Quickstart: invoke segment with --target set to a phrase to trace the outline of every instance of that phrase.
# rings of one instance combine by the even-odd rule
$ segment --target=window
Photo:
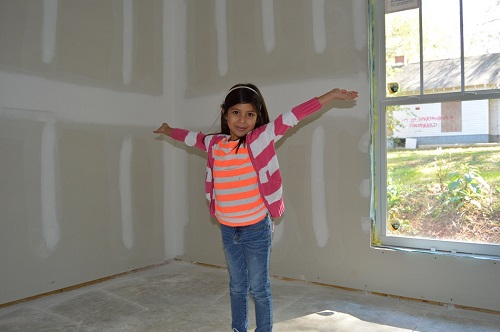
[[[500,0],[372,0],[371,4],[372,42],[372,130],[373,198],[372,209],[374,246],[500,258],[500,42]]]

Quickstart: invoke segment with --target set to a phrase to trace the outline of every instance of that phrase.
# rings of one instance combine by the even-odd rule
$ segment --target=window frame
[[[419,2],[420,69],[420,94],[408,96],[387,96],[386,89],[385,19],[385,0],[370,0],[370,30],[371,34],[370,43],[370,61],[372,70],[370,83],[371,93],[372,173],[372,182],[371,216],[373,224],[372,231],[372,247],[455,255],[462,255],[489,259],[500,260],[500,244],[487,244],[434,239],[428,239],[399,236],[388,236],[387,229],[387,154],[386,121],[385,110],[387,106],[420,104],[491,99],[500,99],[500,89],[466,91],[464,73],[464,43],[462,18],[460,23],[461,63],[461,91],[429,94],[424,94],[423,65],[422,1]],[[458,0],[460,4],[460,14],[463,7],[462,0]]]

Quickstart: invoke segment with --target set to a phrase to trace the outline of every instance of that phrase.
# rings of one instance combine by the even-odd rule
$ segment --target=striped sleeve
[[[254,156],[258,156],[268,145],[272,141],[277,141],[291,128],[296,125],[299,121],[308,116],[321,109],[322,105],[317,98],[313,98],[295,107],[291,110],[278,116],[274,121],[264,126],[257,128],[251,135],[253,136],[252,143],[252,149]]]
[[[186,145],[195,147],[206,152],[207,152],[210,142],[214,135],[206,135],[200,132],[189,131],[184,129],[178,128],[173,128],[171,137],[174,139],[185,143]]]

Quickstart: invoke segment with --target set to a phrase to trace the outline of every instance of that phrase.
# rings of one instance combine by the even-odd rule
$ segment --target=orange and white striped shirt
[[[215,196],[215,208],[216,216],[220,223],[229,226],[244,226],[257,223],[265,217],[267,210],[262,198],[259,190],[256,172],[251,162],[248,150],[244,145],[240,146],[236,153],[236,147],[239,141],[230,141],[223,139],[214,145],[214,164],[213,173]]]

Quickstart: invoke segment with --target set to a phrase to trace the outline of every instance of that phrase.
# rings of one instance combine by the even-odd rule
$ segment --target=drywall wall
[[[272,117],[335,86],[355,89],[361,94],[356,104],[337,103],[293,128],[277,145],[284,183],[286,212],[276,223],[273,242],[271,272],[275,275],[418,299],[496,310],[500,308],[499,266],[494,261],[378,250],[370,248],[370,168],[368,34],[367,19],[368,1],[318,0],[209,0],[140,0],[82,1],[74,0],[0,0],[0,265],[0,304],[145,266],[173,257],[224,266],[218,223],[210,218],[203,190],[205,163],[204,154],[150,133],[162,121],[193,130],[217,131],[218,107],[227,89],[236,82],[255,82],[261,89]]]
[[[170,36],[163,34],[163,17],[168,15],[161,1],[28,1],[2,1],[0,5],[0,264],[0,304],[6,303],[159,263],[175,256],[172,231],[171,224],[164,219],[164,178],[167,173],[163,167],[165,149],[152,135],[153,124],[168,116],[168,109],[173,103],[163,71],[172,68],[171,61],[163,59],[169,54],[163,46]]]

